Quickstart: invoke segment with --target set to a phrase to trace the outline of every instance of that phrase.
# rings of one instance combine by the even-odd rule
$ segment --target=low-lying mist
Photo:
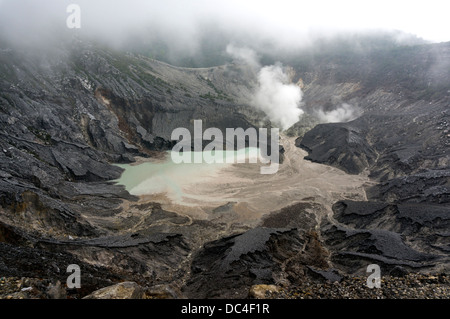
[[[351,23],[351,19],[343,23],[342,19],[338,19],[340,11],[344,17],[350,15],[344,3],[334,8],[334,15],[324,14],[327,9],[313,3],[301,3],[297,1],[280,0],[275,3],[255,1],[219,0],[214,1],[202,0],[190,1],[170,0],[166,1],[144,0],[77,0],[73,1],[65,0],[0,0],[0,43],[5,41],[10,45],[19,45],[51,49],[62,41],[70,41],[75,36],[96,41],[121,50],[137,52],[175,65],[197,67],[223,64],[229,61],[229,56],[225,53],[228,43],[234,43],[238,46],[249,48],[272,59],[280,55],[292,54],[300,50],[323,44],[338,36],[354,49],[361,49],[369,44],[360,37],[369,34],[377,38],[368,45],[378,45],[377,42],[411,44],[423,42],[415,36],[403,31],[390,32],[391,28],[381,25]],[[70,14],[67,10],[68,5],[74,3],[80,6],[80,29],[69,29],[66,23]],[[358,10],[359,17],[370,16],[365,10]]]
[[[342,105],[333,110],[329,111],[324,111],[321,109],[316,111],[315,114],[318,118],[320,122],[324,123],[347,122],[355,119],[362,114],[362,111],[356,107],[346,103],[342,103]]]
[[[251,1],[209,1],[205,0],[191,1],[118,0],[114,1],[100,0],[39,0],[0,0],[0,49],[16,47],[18,51],[36,55],[46,50],[56,54],[61,45],[77,43],[80,39],[96,43],[118,50],[136,53],[175,65],[186,67],[211,67],[236,61],[248,65],[254,72],[256,85],[248,103],[264,112],[273,125],[285,130],[297,123],[305,112],[315,116],[321,122],[347,122],[361,115],[357,108],[345,103],[331,111],[302,109],[302,91],[286,67],[291,66],[303,72],[302,66],[314,64],[315,56],[346,56],[348,52],[356,52],[364,56],[381,48],[385,49],[405,45],[423,44],[427,42],[405,30],[400,30],[374,23],[365,25],[363,17],[371,19],[367,12],[342,3],[338,6],[332,4],[334,15],[326,14],[325,9],[317,4],[283,0],[271,3]],[[71,29],[66,25],[69,14],[67,8],[72,2],[80,6],[80,28]],[[342,23],[350,6],[359,16],[354,25],[351,19]]]

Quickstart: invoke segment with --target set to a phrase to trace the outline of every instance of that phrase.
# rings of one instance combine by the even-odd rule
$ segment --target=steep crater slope
[[[106,182],[120,176],[122,170],[110,163],[132,163],[135,156],[156,156],[158,151],[169,149],[176,142],[171,140],[171,131],[177,127],[193,128],[193,119],[201,119],[209,125],[223,129],[231,125],[246,128],[253,126],[252,122],[260,118],[260,113],[249,111],[245,114],[240,111],[247,108],[239,104],[245,94],[239,83],[234,85],[235,89],[223,87],[240,67],[234,66],[195,70],[178,68],[139,56],[119,53],[79,41],[61,48],[61,52],[49,52],[27,53],[6,47],[0,51],[0,58],[2,71],[0,75],[0,146],[1,192],[0,201],[4,209],[18,212],[53,210],[83,224],[81,214],[111,214],[122,199],[133,199],[122,188]],[[87,235],[88,231],[78,230],[79,235]],[[91,208],[87,213],[82,203]],[[67,226],[62,220],[61,230]]]
[[[364,265],[373,262],[382,264],[386,271],[399,264],[411,269],[430,268],[448,271],[448,249],[450,242],[446,229],[450,211],[449,197],[450,142],[449,117],[450,93],[450,43],[416,46],[377,51],[362,55],[331,56],[326,62],[317,57],[317,64],[299,67],[297,72],[302,74],[304,86],[304,107],[312,113],[318,109],[328,111],[339,108],[344,102],[363,111],[358,119],[343,123],[319,124],[296,140],[296,145],[308,151],[307,159],[339,168],[351,174],[366,174],[379,184],[366,189],[369,202],[339,202],[333,208],[333,216],[322,221],[321,229],[326,245],[333,252],[331,259],[347,272],[364,272]]]
[[[40,277],[48,266],[45,262],[40,269],[37,262],[41,256],[54,260],[57,265],[53,269],[66,269],[65,261],[72,260],[102,268],[92,276],[105,276],[105,280],[137,280],[149,284],[181,280],[189,263],[191,250],[206,240],[213,240],[224,231],[223,226],[192,220],[176,213],[162,210],[156,203],[143,206],[121,186],[110,182],[120,176],[122,169],[111,164],[135,162],[135,157],[155,157],[172,146],[171,131],[177,127],[193,128],[193,119],[201,119],[209,125],[223,129],[227,127],[252,127],[263,117],[243,104],[250,89],[252,75],[248,74],[248,84],[242,76],[246,72],[244,67],[235,65],[203,69],[178,68],[137,55],[122,53],[75,39],[72,44],[63,44],[54,51],[31,52],[9,47],[3,41],[0,56],[0,238],[2,252],[14,246],[8,254],[0,254],[2,275]],[[49,271],[49,276],[60,279],[65,274]],[[30,256],[33,265],[27,268],[24,256]],[[68,254],[67,258],[58,258],[61,253]],[[239,73],[239,81],[231,81]],[[94,280],[99,285],[106,281]],[[130,211],[136,215],[127,217]]]
[[[63,270],[69,262],[80,264],[90,276],[88,290],[117,281],[132,280],[148,285],[175,283],[188,296],[245,297],[249,285],[263,283],[294,285],[306,277],[337,278],[334,266],[345,272],[364,271],[364,263],[378,261],[387,269],[400,265],[416,269],[436,269],[447,264],[448,158],[442,154],[448,147],[447,115],[448,99],[447,92],[437,87],[410,87],[409,82],[435,63],[422,66],[422,54],[442,56],[443,66],[434,68],[438,77],[449,80],[445,65],[448,46],[428,46],[408,50],[395,60],[401,66],[404,60],[412,64],[414,72],[405,80],[397,74],[357,65],[368,62],[376,66],[393,52],[352,61],[355,74],[348,70],[348,61],[319,61],[308,69],[296,68],[303,78],[306,110],[322,107],[326,110],[344,102],[362,107],[365,115],[349,123],[318,125],[296,143],[310,152],[309,159],[357,173],[366,170],[381,182],[367,192],[370,203],[350,199],[334,206],[335,217],[320,221],[312,211],[328,211],[310,199],[294,198],[303,203],[275,212],[253,229],[237,223],[229,225],[218,220],[197,220],[181,213],[162,209],[159,203],[141,203],[122,188],[109,182],[121,175],[121,170],[111,163],[133,163],[135,156],[155,156],[174,145],[169,136],[175,127],[192,128],[192,119],[200,119],[217,128],[257,126],[264,115],[246,106],[255,76],[246,68],[235,64],[205,69],[178,68],[133,54],[124,54],[79,41],[57,53],[29,54],[9,48],[0,49],[0,256],[0,268],[5,276],[49,277],[64,280]],[[219,279],[222,286],[213,286],[210,278]]]

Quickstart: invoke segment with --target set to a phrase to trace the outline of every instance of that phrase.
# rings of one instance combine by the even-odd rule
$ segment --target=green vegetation
[[[198,97],[205,99],[208,99],[212,101],[214,101],[215,97],[216,96],[212,95],[209,91],[207,94],[203,94]]]
[[[222,100],[230,102],[234,102],[233,101],[231,98],[224,94],[218,94],[214,95],[210,93],[212,92],[209,92],[206,94],[199,95],[199,97],[204,99],[208,99],[211,101],[218,100]]]
[[[215,94],[216,95],[214,95],[209,92],[206,94],[200,95],[199,94],[200,98],[208,99],[212,101],[216,100],[214,99],[222,100],[226,101],[233,102],[233,101],[227,94],[215,87],[215,86],[211,80],[207,78],[206,79],[201,77],[202,76],[198,76],[199,79],[206,82],[207,85],[214,90]]]

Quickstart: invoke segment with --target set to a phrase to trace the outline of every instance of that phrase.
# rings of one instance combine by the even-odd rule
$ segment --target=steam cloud
[[[275,56],[279,53],[294,54],[300,50],[307,49],[314,53],[316,45],[330,41],[335,37],[346,41],[353,48],[364,51],[366,42],[357,40],[360,35],[373,35],[392,36],[392,26],[385,26],[388,18],[380,20],[373,10],[379,10],[380,15],[385,13],[385,5],[372,6],[370,11],[363,6],[347,5],[334,1],[326,1],[328,5],[316,1],[303,2],[288,0],[279,0],[276,5],[269,1],[245,1],[231,0],[221,1],[198,0],[188,5],[183,0],[94,0],[81,0],[73,1],[81,7],[81,29],[69,30],[66,25],[67,13],[66,8],[72,1],[67,0],[0,0],[0,50],[24,44],[24,52],[34,53],[44,49],[57,54],[60,43],[73,40],[73,35],[128,51],[154,55],[147,49],[155,47],[165,59],[172,63],[186,59],[190,61],[202,55],[206,44],[219,47],[221,53],[226,42],[243,43],[260,53]],[[300,88],[291,83],[280,64],[262,67],[254,50],[229,45],[226,50],[229,55],[251,66],[255,73],[258,84],[250,103],[265,112],[272,122],[279,124],[281,129],[286,129],[298,121],[303,112],[300,106],[302,95]],[[448,41],[448,21],[445,10],[435,11],[439,4],[424,6],[398,4],[394,6],[391,1],[383,0],[391,9],[391,23],[402,32],[395,36],[399,43],[416,42],[415,37],[402,33],[409,32],[421,35],[436,35],[440,40],[429,38],[434,41]],[[329,112],[320,111],[316,112],[322,122],[340,122],[352,120],[360,114],[351,106],[344,104],[339,108]],[[448,64],[443,56],[433,68],[439,74]],[[216,57],[207,64],[218,65],[225,62]],[[418,19],[422,21],[428,17],[432,23],[415,23]],[[402,28],[398,22],[399,17],[406,19]],[[405,8],[412,10],[410,14],[405,14]],[[437,21],[442,24],[432,25]],[[439,19],[436,14],[443,15]]]
[[[257,71],[257,76],[258,84],[250,103],[255,107],[263,111],[273,123],[280,126],[281,129],[284,130],[290,127],[298,121],[300,116],[305,112],[299,108],[302,97],[301,89],[297,85],[290,83],[289,76],[284,72],[281,62],[270,66],[261,67],[257,55],[253,49],[237,47],[231,44],[226,49],[227,53],[237,60],[248,65]]]
[[[81,8],[81,30],[76,30],[76,34],[90,37],[95,40],[129,50],[130,44],[155,41],[163,38],[170,50],[199,54],[203,38],[214,41],[218,39],[210,37],[216,27],[216,35],[223,33],[235,41],[241,39],[248,43],[258,44],[258,53],[270,49],[271,44],[283,52],[303,48],[316,38],[322,38],[334,35],[396,29],[403,32],[417,34],[433,41],[448,41],[448,21],[445,10],[434,10],[442,6],[442,0],[429,0],[427,6],[404,0],[395,2],[383,0],[376,6],[370,5],[370,10],[364,5],[355,5],[355,0],[333,1],[308,1],[278,0],[275,5],[272,1],[206,0],[187,1],[179,0],[94,0],[38,0],[0,0],[0,35],[12,43],[27,43],[31,41],[35,45],[41,44],[45,48],[55,38],[55,34],[62,34],[63,38],[74,33],[67,30],[66,23],[67,14],[66,7],[71,3],[77,3]],[[386,15],[386,7],[390,8],[390,14]]]
[[[282,130],[284,130],[290,127],[298,121],[300,116],[304,113],[299,107],[302,96],[302,92],[298,86],[289,82],[289,77],[283,70],[281,64],[275,64],[275,65],[263,67],[258,74],[258,78],[259,86],[252,101],[252,104],[265,112],[272,122],[279,124]]]
[[[331,111],[325,112],[323,110],[319,110],[316,112],[318,117],[321,122],[330,123],[343,122],[347,122],[352,120],[358,117],[361,113],[359,109],[350,105],[351,104],[343,103],[340,107]]]
[[[237,47],[233,44],[229,44],[226,49],[226,52],[234,59],[248,65],[253,68],[257,69],[261,68],[258,57],[255,51],[251,49],[243,47]]]

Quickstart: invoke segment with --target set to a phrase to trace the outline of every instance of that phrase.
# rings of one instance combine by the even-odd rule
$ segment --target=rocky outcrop
[[[143,299],[145,295],[144,289],[135,282],[123,282],[118,284],[111,286],[106,287],[95,291],[87,296],[82,299]]]
[[[197,253],[192,262],[191,277],[184,287],[184,293],[190,298],[245,298],[248,294],[248,287],[255,285],[289,284],[301,280],[306,274],[306,265],[313,265],[320,268],[327,268],[326,252],[321,246],[315,233],[300,233],[295,229],[255,228],[241,234],[224,238],[205,244],[202,250]]]
[[[362,273],[369,262],[381,264],[384,272],[388,272],[397,266],[401,266],[411,269],[427,269],[442,270],[441,267],[448,268],[449,260],[448,250],[449,238],[448,230],[450,219],[447,208],[436,205],[432,206],[428,204],[392,204],[381,202],[370,202],[340,201],[333,206],[334,215],[332,219],[336,222],[324,221],[321,226],[325,246],[332,252],[331,259],[335,265],[338,265],[348,273]]]
[[[254,230],[239,224],[228,225],[218,220],[199,220],[162,209],[158,203],[141,204],[122,187],[111,182],[123,172],[115,163],[131,163],[135,156],[149,157],[172,147],[171,132],[176,127],[193,128],[193,119],[200,119],[209,127],[256,127],[265,116],[245,104],[252,89],[254,74],[244,67],[235,64],[198,70],[175,67],[134,54],[122,54],[77,40],[72,45],[61,44],[62,55],[56,58],[50,52],[37,56],[12,49],[0,51],[2,70],[0,77],[0,273],[9,277],[50,278],[41,296],[65,298],[61,288],[67,278],[66,265],[78,264],[84,275],[81,290],[66,290],[67,297],[83,297],[100,288],[128,281],[93,294],[102,298],[142,298],[142,287],[150,285],[147,296],[158,298],[247,298],[250,287],[255,287],[252,296],[257,297],[274,287],[298,286],[305,278],[320,283],[341,281],[343,273],[365,273],[367,263],[379,263],[385,272],[435,269],[447,270],[449,262],[448,171],[449,122],[448,117],[448,45],[422,47],[404,51],[384,52],[348,60],[337,58],[321,60],[307,68],[296,68],[303,78],[304,108],[312,116],[315,109],[330,110],[344,102],[362,109],[363,116],[348,123],[320,124],[308,131],[312,122],[300,124],[293,133],[302,132],[296,144],[309,152],[307,159],[336,167],[352,174],[367,173],[378,183],[367,190],[368,202],[346,200],[336,203],[330,215],[318,198],[306,199],[265,216]],[[212,210],[217,213],[230,208],[226,205]]]
[[[0,78],[0,241],[6,245],[15,245],[15,255],[5,254],[0,258],[5,273],[19,274],[22,262],[14,263],[14,257],[21,258],[21,251],[38,255],[45,251],[50,255],[64,253],[77,260],[85,260],[132,280],[147,278],[148,282],[162,283],[184,275],[179,269],[180,263],[190,252],[188,241],[198,229],[205,229],[209,226],[192,223],[188,218],[153,207],[130,207],[135,210],[150,211],[145,220],[123,216],[122,203],[136,201],[124,188],[111,182],[120,176],[122,169],[112,164],[134,162],[134,156],[152,157],[156,152],[169,149],[175,142],[170,140],[172,130],[177,127],[192,129],[192,119],[202,119],[206,125],[221,128],[238,126],[245,129],[252,126],[251,122],[261,118],[261,113],[248,111],[241,103],[248,89],[239,89],[240,84],[223,79],[230,72],[239,72],[241,67],[215,68],[197,70],[178,68],[137,55],[119,54],[77,39],[73,43],[60,43],[61,54],[56,58],[51,51],[44,51],[37,55],[14,48],[0,51],[0,59],[5,71]],[[46,271],[34,265],[27,274],[32,277]],[[216,231],[214,226],[204,234]],[[141,223],[147,227],[135,227]]]
[[[255,285],[250,288],[249,293],[249,298],[260,299],[265,299],[271,295],[272,294],[277,293],[280,291],[280,287],[278,287],[274,285],[264,285],[260,284],[262,285]]]
[[[172,129],[183,126],[193,132],[193,119],[203,120],[204,128],[217,127],[225,131],[226,127],[251,127],[264,116],[242,104],[250,88],[240,86],[251,76],[231,82],[231,74],[239,73],[245,68],[235,65],[198,70],[178,68],[139,55],[119,54],[78,39],[73,39],[72,43],[60,43],[61,56],[55,57],[52,52],[43,51],[38,56],[13,48],[0,51],[0,60],[6,71],[0,78],[0,204],[5,211],[0,213],[10,224],[30,223],[32,229],[50,235],[68,233],[73,236],[97,236],[108,231],[96,229],[83,216],[101,216],[119,213],[122,200],[134,200],[123,188],[107,182],[119,178],[123,169],[111,164],[133,162],[135,156],[149,157],[160,151],[170,149],[176,141],[171,140]],[[23,218],[17,220],[7,213],[12,209],[19,210]],[[39,223],[32,221],[39,215]]]
[[[369,262],[381,265],[383,274],[399,267],[410,270],[431,269],[438,271],[448,270],[448,252],[449,184],[449,160],[448,151],[450,143],[448,107],[450,96],[444,86],[450,86],[448,69],[437,72],[440,67],[448,64],[450,48],[448,44],[403,48],[375,52],[364,58],[344,59],[328,57],[328,64],[320,63],[306,67],[309,71],[303,76],[304,90],[304,109],[313,114],[317,108],[325,112],[337,109],[344,103],[360,111],[362,116],[345,123],[326,123],[317,125],[296,140],[296,145],[308,151],[306,159],[336,167],[350,174],[368,174],[374,183],[366,188],[367,202],[346,200],[338,202],[333,206],[333,213],[322,220],[320,227],[325,246],[330,252],[330,262],[342,272],[363,274]]]
[[[446,205],[450,204],[450,172],[447,170],[441,169],[443,170],[427,170],[423,172],[402,177],[394,178],[376,185],[367,189],[367,196],[371,199],[377,199],[388,202],[403,202],[430,203]]]
[[[24,246],[13,245],[8,243],[0,242],[0,271],[4,277],[15,277],[44,278],[51,282],[59,280],[64,285],[70,273],[66,272],[68,265],[75,264],[79,266],[83,275],[81,289],[67,289],[67,296],[74,298],[79,298],[86,295],[100,287],[110,285],[120,280],[120,275],[113,273],[105,267],[91,265],[78,258],[72,254],[67,252],[53,252],[46,249],[42,249]],[[84,274],[90,274],[85,277]],[[47,291],[47,288],[43,290]]]
[[[180,261],[186,258],[190,251],[190,249],[182,235],[158,232],[151,234],[145,234],[136,233],[119,236],[104,237],[88,240],[55,241],[51,240],[46,241],[40,240],[35,246],[56,252],[63,251],[69,252],[79,258],[88,260],[93,264],[108,268],[114,273],[120,273],[129,278],[135,278],[135,280],[144,280],[150,284],[165,282],[170,282],[182,277],[183,273],[179,273]]]
[[[398,48],[391,50],[380,50],[363,57],[354,52],[348,54],[354,57],[350,59],[342,59],[338,56],[316,57],[316,63],[305,66],[297,71],[303,75],[304,89],[303,108],[313,116],[318,109],[327,112],[340,108],[344,103],[359,111],[360,117],[348,123],[330,123],[318,125],[296,141],[297,145],[308,151],[308,159],[340,168],[350,173],[357,174],[368,168],[372,178],[385,181],[394,178],[419,173],[426,169],[445,169],[449,168],[448,155],[448,148],[450,144],[448,105],[450,97],[448,90],[443,88],[450,86],[450,75],[447,69],[440,69],[449,62],[450,44],[444,43],[437,45]]]
[[[357,174],[369,167],[375,162],[377,155],[374,149],[370,146],[365,137],[367,133],[355,126],[345,123],[339,123],[335,124],[319,124],[305,134],[303,137],[296,140],[296,146],[300,147],[309,152],[305,159],[320,163],[331,165],[342,169],[348,173],[353,174]]]

